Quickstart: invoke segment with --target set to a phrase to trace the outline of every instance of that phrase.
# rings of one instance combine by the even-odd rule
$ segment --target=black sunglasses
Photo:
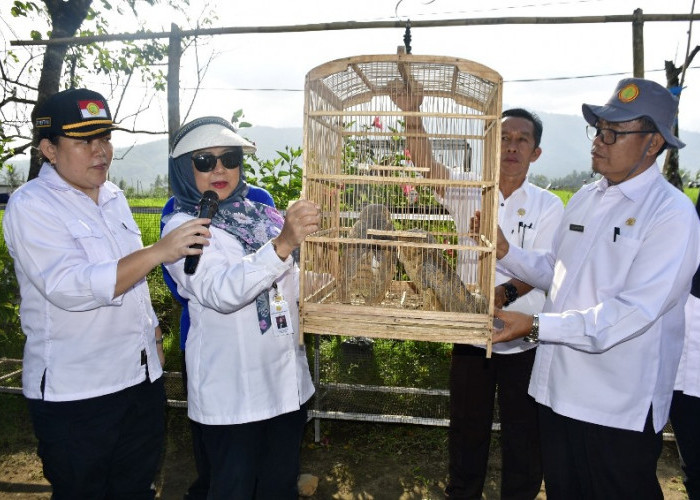
[[[234,169],[240,166],[242,162],[242,153],[235,151],[228,151],[218,156],[211,153],[200,153],[192,156],[192,160],[195,168],[201,172],[210,172],[215,168],[218,160],[220,159],[224,167],[228,169]]]

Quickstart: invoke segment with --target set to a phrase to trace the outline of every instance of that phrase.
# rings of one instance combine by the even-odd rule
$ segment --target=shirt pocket
[[[143,247],[141,229],[133,219],[126,219],[120,222],[126,236],[124,236],[121,240],[126,242],[127,246],[125,253],[130,253]]]
[[[100,228],[92,226],[83,220],[79,219],[67,221],[67,228],[74,239],[78,248],[83,250],[89,262],[99,262],[110,258],[108,247],[104,234]]]
[[[534,244],[537,236],[537,232],[538,228],[532,223],[530,223],[526,226],[522,227],[518,233],[519,242],[519,246],[524,249],[531,250],[534,248]]]
[[[596,268],[596,283],[592,286],[597,290],[599,301],[615,296],[623,289],[628,277],[631,268],[641,247],[641,241],[633,238],[617,235],[614,242],[612,236],[595,245],[594,261],[599,264],[591,267]]]

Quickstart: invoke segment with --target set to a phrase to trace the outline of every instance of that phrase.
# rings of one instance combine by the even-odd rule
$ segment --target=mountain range
[[[587,171],[590,167],[590,143],[585,134],[585,122],[581,116],[541,113],[544,129],[541,146],[543,151],[538,161],[531,165],[530,174],[544,176],[551,180],[562,178],[575,171]],[[110,170],[110,179],[117,182],[123,179],[127,185],[146,190],[153,184],[158,176],[167,177],[167,160],[168,152],[167,139],[162,139],[139,144],[129,148],[115,148],[114,160]],[[301,147],[303,140],[303,131],[302,127],[286,128],[278,128],[259,126],[239,130],[240,133],[255,143],[258,149],[257,154],[261,159],[272,159],[277,157],[277,151],[284,151],[286,145],[294,148]],[[700,133],[681,130],[680,137],[687,145],[680,153],[680,162],[681,168],[693,174],[700,170]],[[16,166],[22,179],[26,179],[28,168],[28,160],[13,160],[9,162]]]

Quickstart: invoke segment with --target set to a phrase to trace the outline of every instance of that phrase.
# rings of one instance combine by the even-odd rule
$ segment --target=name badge
[[[569,229],[572,231],[580,232],[584,232],[584,226],[582,225],[574,224],[570,224]]]
[[[281,336],[292,335],[294,332],[292,325],[291,316],[289,312],[288,304],[281,294],[276,290],[274,290],[272,299],[270,302],[270,314],[272,325],[272,329],[275,336]]]

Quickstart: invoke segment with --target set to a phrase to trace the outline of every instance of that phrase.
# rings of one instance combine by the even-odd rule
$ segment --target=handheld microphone
[[[209,190],[204,192],[200,201],[200,207],[198,215],[198,218],[212,218],[218,209],[219,201],[217,193],[211,190]],[[185,257],[184,269],[185,273],[190,275],[195,273],[197,267],[201,256],[201,254],[196,255],[189,255]],[[194,244],[189,247],[192,248],[202,249],[204,245],[198,244]]]

